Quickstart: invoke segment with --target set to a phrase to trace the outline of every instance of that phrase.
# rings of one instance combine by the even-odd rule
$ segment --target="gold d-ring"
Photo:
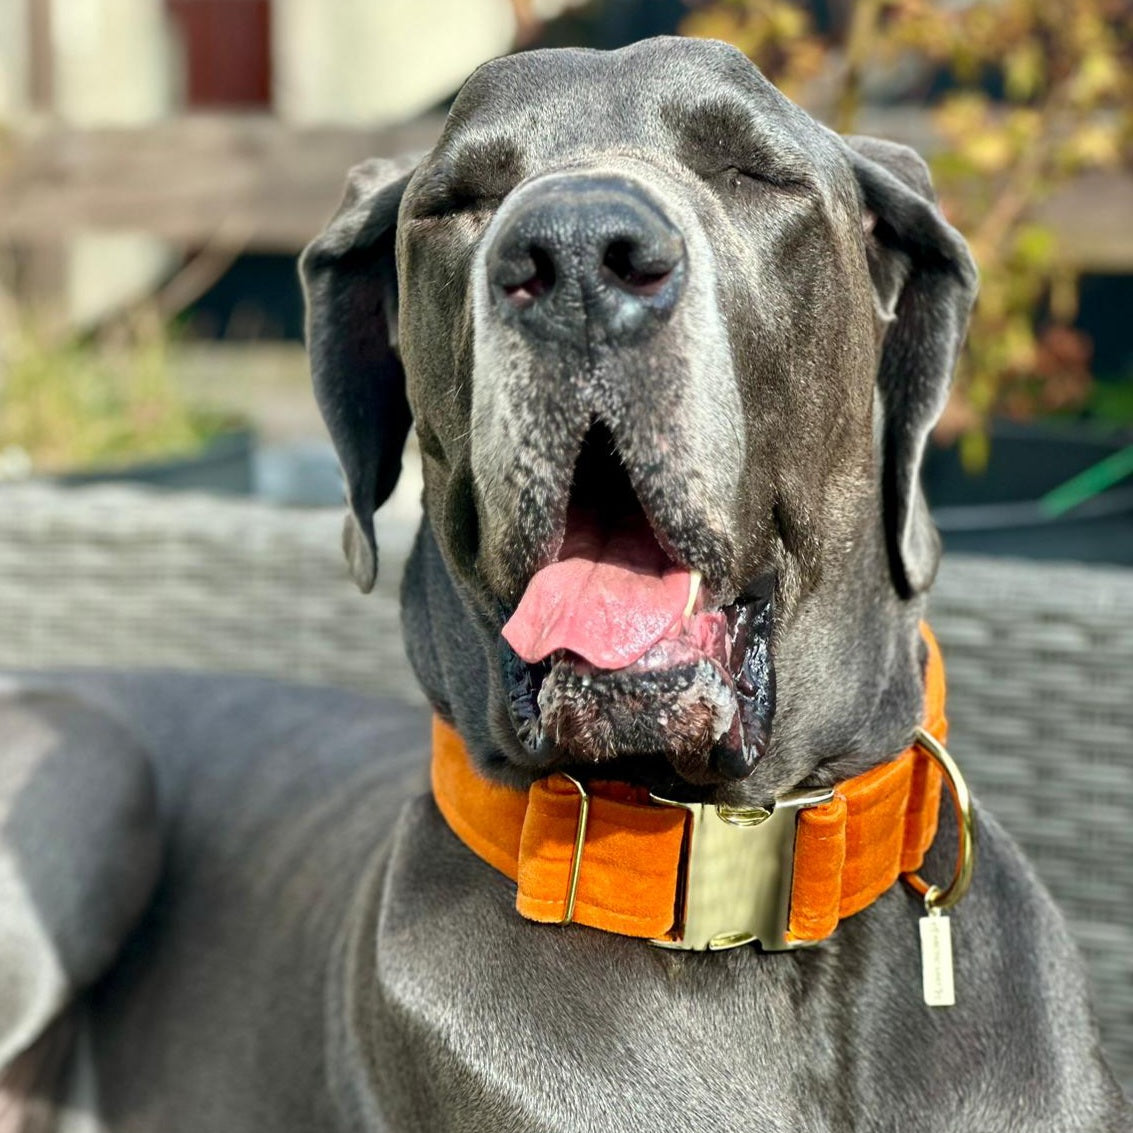
[[[943,890],[924,881],[918,873],[905,873],[902,878],[924,899],[926,911],[946,911],[956,905],[966,893],[972,880],[976,857],[976,833],[970,793],[958,767],[944,746],[923,728],[917,727],[915,734],[915,743],[931,756],[940,768],[951,795],[957,819],[958,854],[955,872],[950,884]]]

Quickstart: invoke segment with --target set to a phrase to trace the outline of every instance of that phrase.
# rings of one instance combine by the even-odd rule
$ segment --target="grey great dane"
[[[719,44],[662,38],[616,52],[540,51],[488,63],[467,80],[436,147],[418,163],[373,161],[353,171],[342,208],[303,256],[313,381],[349,485],[346,556],[363,590],[376,579],[375,511],[393,489],[411,423],[424,460],[424,516],[402,590],[408,655],[435,711],[459,732],[480,775],[521,788],[557,769],[740,807],[769,806],[789,788],[837,783],[907,747],[924,700],[921,619],[939,548],[917,481],[923,446],[946,395],[977,281],[965,244],[939,213],[923,162],[904,146],[832,134],[783,97],[740,53]],[[339,693],[224,678],[87,674],[12,681],[0,708],[0,1128],[145,1131],[418,1130],[1118,1131],[1133,1119],[1100,1054],[1081,963],[1055,907],[996,820],[978,810],[980,857],[971,891],[953,914],[957,1005],[931,1009],[920,1000],[919,899],[899,883],[813,949],[681,952],[576,925],[535,925],[516,914],[514,885],[455,838],[426,791],[428,724],[424,714]],[[953,867],[955,834],[948,807],[923,872],[943,880]]]

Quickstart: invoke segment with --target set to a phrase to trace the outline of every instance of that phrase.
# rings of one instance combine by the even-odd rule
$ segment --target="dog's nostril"
[[[672,274],[673,265],[656,258],[650,259],[641,257],[640,249],[628,240],[619,240],[611,243],[606,250],[602,263],[602,270],[607,279],[624,289],[637,294],[648,295],[657,292]]]
[[[511,304],[519,308],[527,307],[552,290],[556,281],[556,273],[553,261],[549,254],[541,248],[536,246],[529,249],[528,255],[530,260],[531,274],[517,283],[503,286],[504,295]]]

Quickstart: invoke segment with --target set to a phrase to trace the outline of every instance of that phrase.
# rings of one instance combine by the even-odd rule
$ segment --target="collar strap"
[[[777,801],[773,811],[744,811],[660,799],[629,783],[594,781],[584,786],[560,772],[538,780],[526,792],[485,779],[476,772],[458,732],[434,716],[432,786],[437,805],[451,829],[477,855],[517,883],[517,909],[528,920],[553,923],[576,923],[677,948],[722,948],[758,939],[766,951],[825,940],[843,919],[865,908],[891,887],[900,875],[917,870],[935,836],[943,775],[927,751],[916,743],[892,760],[826,790],[792,792]],[[924,729],[943,744],[946,739],[944,666],[931,630],[921,624],[927,648]]]

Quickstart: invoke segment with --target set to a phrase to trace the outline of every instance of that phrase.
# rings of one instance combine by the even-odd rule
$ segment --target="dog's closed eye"
[[[499,206],[503,198],[503,193],[485,193],[481,187],[465,182],[453,182],[441,178],[429,182],[415,202],[410,215],[413,220],[432,220],[466,214],[490,212]]]
[[[811,184],[805,178],[793,176],[786,171],[758,163],[731,163],[698,175],[719,195],[740,200],[768,200],[776,198],[805,197],[810,194]]]
[[[766,176],[748,171],[734,166],[728,166],[717,176],[732,188],[738,190],[760,190],[770,186],[778,186],[778,182]]]
[[[496,209],[522,176],[519,159],[514,147],[503,143],[483,142],[459,152],[453,152],[435,162],[415,192],[411,216],[417,219],[427,219],[464,213],[489,212]]]

